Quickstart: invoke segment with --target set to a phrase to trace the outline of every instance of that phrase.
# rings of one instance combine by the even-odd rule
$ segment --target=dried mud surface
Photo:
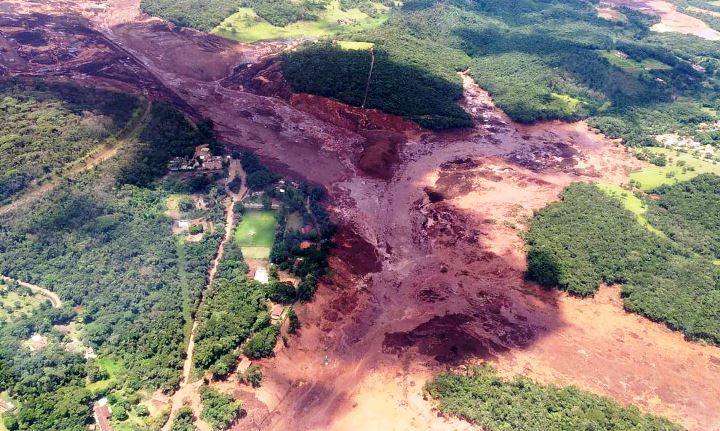
[[[720,32],[711,28],[708,24],[697,18],[681,13],[670,1],[662,0],[602,0],[601,4],[613,7],[625,6],[642,11],[648,14],[658,16],[661,21],[652,27],[652,31],[663,32],[674,32],[697,36],[708,40],[715,41],[720,40]]]
[[[331,261],[333,277],[322,284],[313,303],[297,307],[303,327],[286,348],[280,342],[274,358],[261,361],[265,378],[261,389],[252,390],[231,380],[213,384],[245,401],[248,412],[232,429],[381,430],[474,429],[469,423],[439,416],[422,394],[422,386],[436,371],[489,360],[506,374],[524,373],[541,381],[575,385],[677,420],[692,430],[720,430],[720,349],[689,342],[667,328],[623,311],[617,287],[604,287],[595,298],[583,300],[540,288],[524,279],[526,261],[521,233],[534,211],[557,199],[563,188],[573,181],[627,182],[627,173],[640,164],[621,147],[590,131],[585,124],[549,122],[528,126],[513,124],[466,75],[464,108],[484,119],[471,130],[431,133],[396,117],[312,96],[290,94],[273,56],[297,42],[235,44],[188,30],[180,30],[139,13],[137,0],[55,1],[36,3],[14,0],[0,6],[0,64],[5,75],[65,79],[148,94],[151,98],[171,101],[192,116],[213,118],[222,139],[229,147],[255,150],[266,163],[284,174],[324,185],[331,196],[330,208],[341,229]]]

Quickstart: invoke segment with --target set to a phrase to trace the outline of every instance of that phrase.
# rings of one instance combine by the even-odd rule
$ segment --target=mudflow
[[[283,174],[324,185],[330,193],[329,209],[341,227],[331,261],[333,279],[321,285],[314,303],[300,306],[301,334],[277,349],[275,358],[263,360],[264,386],[254,392],[232,380],[212,384],[243,399],[248,413],[233,429],[349,430],[364,429],[405,430],[473,429],[468,423],[439,416],[422,394],[422,386],[434,372],[489,360],[507,375],[522,373],[541,381],[574,385],[673,419],[693,430],[720,430],[720,349],[685,341],[681,335],[623,310],[618,287],[603,287],[593,299],[577,299],[555,291],[544,290],[523,278],[526,262],[521,234],[534,211],[557,199],[564,187],[575,181],[625,183],[630,170],[641,166],[619,145],[594,133],[583,123],[548,122],[527,126],[512,123],[468,76],[461,76],[465,89],[464,107],[480,120],[473,130],[433,133],[401,119],[380,112],[349,107],[328,99],[291,93],[282,79],[275,55],[300,41],[240,44],[178,28],[140,14],[138,0],[50,1],[39,3],[13,0],[0,3],[0,73],[7,76],[36,76],[122,89],[173,103],[194,118],[210,117],[227,147],[254,150],[269,165]]]

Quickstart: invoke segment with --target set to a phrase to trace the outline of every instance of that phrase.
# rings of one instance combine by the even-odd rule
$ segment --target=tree
[[[263,376],[259,366],[253,364],[249,366],[247,370],[244,373],[238,374],[238,382],[251,385],[253,388],[257,388],[261,386]]]

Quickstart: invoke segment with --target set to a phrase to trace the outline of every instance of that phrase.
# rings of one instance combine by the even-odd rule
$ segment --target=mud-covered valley
[[[423,396],[423,385],[435,372],[488,360],[508,375],[522,373],[544,382],[575,385],[675,420],[692,430],[720,430],[720,349],[688,341],[662,325],[624,311],[617,287],[606,286],[592,299],[581,299],[545,289],[525,280],[526,256],[522,235],[533,212],[554,201],[569,183],[580,181],[626,184],[629,172],[643,165],[618,143],[593,132],[585,123],[544,122],[531,125],[514,124],[466,74],[462,76],[465,93],[463,107],[478,119],[473,130],[431,132],[401,118],[314,96],[290,93],[274,57],[301,41],[241,44],[175,27],[140,14],[138,0],[54,1],[39,3],[13,0],[0,3],[0,73],[6,76],[33,76],[114,88],[173,103],[191,117],[212,119],[226,147],[254,150],[267,165],[284,174],[323,185],[330,194],[330,210],[341,227],[331,259],[332,283],[322,284],[314,301],[298,308],[303,327],[300,336],[262,362],[265,379],[261,389],[252,391],[231,379],[214,385],[244,400],[247,414],[233,429],[345,430],[364,429],[411,430],[474,429],[469,423],[440,416]]]

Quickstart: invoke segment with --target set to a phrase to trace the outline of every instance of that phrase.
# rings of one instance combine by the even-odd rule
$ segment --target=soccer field
[[[255,259],[267,259],[269,255],[274,239],[276,224],[276,219],[275,212],[271,210],[249,210],[243,214],[235,233],[235,240],[241,247],[244,257]]]

